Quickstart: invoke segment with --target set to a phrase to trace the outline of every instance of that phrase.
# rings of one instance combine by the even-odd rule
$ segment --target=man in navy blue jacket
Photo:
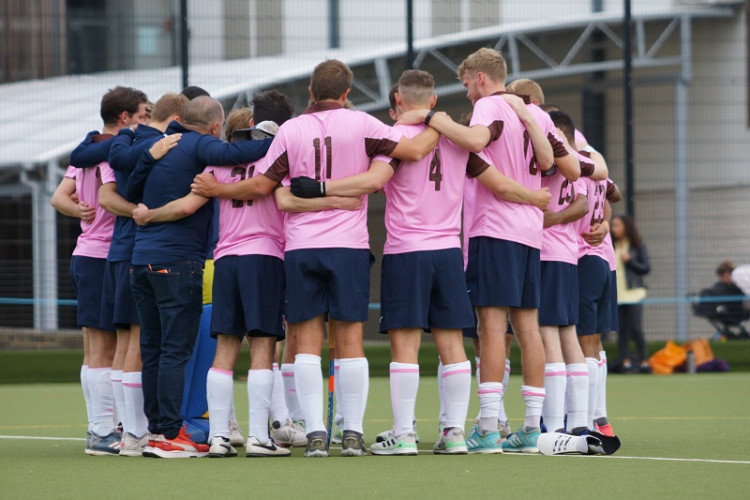
[[[180,410],[183,396],[185,367],[190,358],[198,331],[202,309],[202,282],[203,266],[211,236],[210,232],[213,204],[208,203],[189,216],[176,221],[137,227],[132,262],[131,285],[141,321],[141,351],[143,363],[142,375],[145,411],[151,436],[143,455],[167,458],[179,458],[205,456],[209,446],[194,443],[182,428],[183,418]],[[219,140],[224,121],[224,112],[219,102],[209,97],[198,97],[187,104],[182,124],[173,121],[168,128],[166,134],[182,133],[181,141],[162,159],[152,157],[153,149],[144,153],[128,181],[146,171],[147,177],[143,187],[143,203],[154,209],[189,193],[192,179],[208,165],[227,165],[252,162],[264,156],[272,140],[225,143]],[[125,193],[130,200],[133,193],[128,189]]]

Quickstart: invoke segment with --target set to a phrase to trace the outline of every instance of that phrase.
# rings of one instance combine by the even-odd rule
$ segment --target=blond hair
[[[171,116],[178,116],[183,119],[186,105],[189,101],[183,94],[167,93],[162,96],[154,105],[152,110],[151,117],[154,122],[160,123],[165,121]]]
[[[519,79],[514,81],[507,86],[507,90],[517,94],[529,96],[532,101],[537,101],[538,104],[544,104],[544,94],[539,84],[530,79]]]
[[[434,93],[434,77],[429,73],[422,70],[407,70],[403,72],[398,81],[398,94],[406,101],[411,104],[428,104]]]
[[[250,128],[250,120],[254,118],[253,110],[243,106],[242,108],[236,109],[230,112],[226,118],[225,125],[225,131],[224,131],[226,139],[230,142],[232,141],[232,135],[235,130]]]
[[[458,69],[458,77],[462,80],[466,73],[474,73],[481,72],[497,83],[504,84],[507,76],[507,68],[505,60],[501,54],[496,50],[484,47],[478,50],[468,56],[460,65]]]

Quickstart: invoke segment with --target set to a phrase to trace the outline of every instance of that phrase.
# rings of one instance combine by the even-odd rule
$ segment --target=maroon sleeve
[[[264,174],[265,175],[276,182],[280,182],[288,175],[289,171],[288,155],[285,150],[273,163]]]
[[[567,156],[569,153],[563,142],[559,140],[550,132],[547,136],[548,140],[552,146],[554,158],[561,158]]]
[[[492,122],[488,127],[491,135],[489,140],[487,144],[488,146],[492,142],[498,139],[502,134],[504,126],[504,122],[502,120],[498,120]]]
[[[582,160],[580,161],[581,175],[585,177],[589,177],[594,174],[595,167],[594,163],[588,162]]]
[[[387,156],[391,156],[391,154],[398,144],[399,143],[389,139],[381,139],[365,138],[365,146],[368,157],[372,158],[379,154]]]
[[[481,157],[474,153],[469,153],[469,155],[466,168],[467,176],[471,178],[477,177],[487,170],[491,165],[484,161]]]
[[[615,194],[616,192],[616,187],[614,183],[610,180],[608,180],[607,182],[606,195],[606,199],[610,201]]]

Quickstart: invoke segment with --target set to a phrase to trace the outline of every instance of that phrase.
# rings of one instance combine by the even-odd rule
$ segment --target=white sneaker
[[[229,438],[218,436],[212,438],[208,454],[209,457],[213,458],[236,457],[238,453],[231,443]]]
[[[292,452],[288,449],[277,445],[271,437],[268,442],[264,444],[259,441],[257,437],[253,436],[249,436],[246,445],[246,457],[281,457],[290,456]]]
[[[465,438],[464,431],[458,428],[452,428],[437,441],[434,446],[433,451],[436,454],[467,454],[468,450]]]
[[[412,433],[408,433],[399,437],[392,437],[384,441],[374,443],[370,447],[370,452],[374,455],[397,455],[401,456],[412,455],[418,455],[417,445],[415,435]]]
[[[124,432],[122,440],[119,455],[122,456],[142,456],[149,440],[149,434],[147,433],[140,437],[138,437],[129,432]]]
[[[245,441],[239,427],[237,420],[233,418],[229,422],[229,441],[232,446],[244,446]]]
[[[294,422],[288,419],[283,425],[278,421],[274,421],[271,426],[270,436],[277,445],[285,447],[303,447],[307,445],[307,439],[304,427],[300,421]]]
[[[381,443],[389,440],[396,437],[394,432],[392,428],[388,430],[384,431],[376,435],[376,443]]]

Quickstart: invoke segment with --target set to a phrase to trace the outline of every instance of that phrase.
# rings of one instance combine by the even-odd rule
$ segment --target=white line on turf
[[[20,436],[4,435],[0,435],[0,439],[13,439],[36,440],[43,440],[60,441],[58,440],[67,441],[84,441],[87,439],[83,438],[57,437],[33,436]]]
[[[642,460],[661,461],[685,462],[708,463],[729,464],[750,465],[750,461],[734,460],[705,459],[697,458],[655,457],[616,456],[604,456],[598,455],[594,456],[584,455],[559,455],[556,457],[575,458],[604,459]],[[504,456],[513,456],[540,457],[545,456],[540,454],[520,453],[505,453]],[[419,450],[419,454],[434,454],[433,450]]]

